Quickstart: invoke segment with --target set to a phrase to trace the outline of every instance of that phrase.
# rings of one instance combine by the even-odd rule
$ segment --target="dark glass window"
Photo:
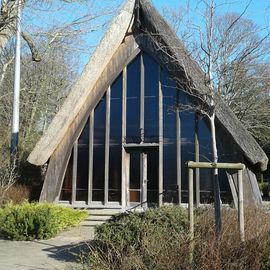
[[[195,113],[189,98],[188,96],[183,90],[179,89],[179,98],[182,105],[180,108],[181,131],[181,162],[182,192],[182,202],[188,202],[188,171],[186,168],[186,163],[189,161],[194,161],[195,159],[194,151],[195,149],[194,139],[195,135]]]
[[[141,152],[139,151],[131,151],[130,154],[130,173],[129,171],[130,177],[129,181],[130,189],[130,202],[140,202],[141,200],[141,181],[140,177],[141,167]]]
[[[110,157],[109,158],[109,201],[121,201],[121,191],[122,169],[122,94],[123,78],[122,73],[114,83],[111,88],[111,100],[110,123],[110,146],[109,153]]]
[[[158,203],[158,192],[159,168],[158,163],[159,165],[159,154],[158,149],[155,149],[147,151],[147,197],[147,201],[150,203]]]
[[[71,156],[69,160],[67,168],[65,174],[64,179],[60,196],[60,200],[69,201],[71,201],[72,195],[72,187],[73,169],[73,149],[71,155]]]
[[[76,195],[76,200],[79,201],[87,201],[88,199],[88,180],[89,158],[89,131],[90,125],[89,118],[78,140],[78,153],[77,174]]]
[[[144,142],[158,142],[159,138],[159,66],[157,62],[147,54],[145,53],[143,54],[144,64],[145,75],[144,104]]]
[[[140,59],[140,54],[128,65],[127,70],[127,100],[126,104],[127,108],[126,119],[126,143],[140,143],[140,96],[141,98],[140,87],[141,70],[140,68],[141,64]]]
[[[94,114],[94,133],[93,156],[93,188],[92,197],[93,201],[104,201],[104,190],[105,168],[105,138],[106,116],[106,95],[104,95],[95,109]]]
[[[203,162],[211,162],[212,160],[211,136],[208,119],[202,118],[199,122],[199,133],[200,155],[200,161]],[[205,203],[212,202],[213,200],[213,191],[212,170],[208,169],[200,169],[200,178],[201,202],[207,202]]]
[[[172,203],[176,203],[178,201],[177,190],[178,189],[177,184],[176,154],[176,112],[175,108],[176,104],[176,89],[174,81],[170,79],[169,74],[165,71],[163,71],[161,81],[162,85],[163,99],[163,166],[164,198],[164,202]]]

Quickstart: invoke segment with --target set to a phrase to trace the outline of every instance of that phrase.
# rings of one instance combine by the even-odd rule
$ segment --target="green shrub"
[[[259,185],[260,189],[263,194],[263,196],[268,197],[270,197],[270,183],[266,182],[261,183]]]
[[[126,213],[115,216],[112,219],[96,228],[96,239],[105,243],[109,245],[113,245],[119,249],[136,249],[140,244],[142,239],[146,234],[150,234],[158,231],[161,233],[165,233],[169,234],[173,232],[178,232],[182,233],[186,231],[188,222],[187,213],[185,209],[178,207],[171,207],[165,206],[160,208],[150,209],[144,212],[140,213]]]
[[[26,202],[19,205],[12,204],[8,204],[4,207],[0,209],[0,232],[9,239],[16,240],[48,239],[58,234],[62,230],[77,225],[88,216],[86,211],[80,211],[68,208],[62,206],[45,203],[28,203]]]
[[[96,228],[96,245],[92,249],[90,256],[87,261],[86,269],[111,269],[115,270],[119,269],[161,269],[156,266],[164,265],[164,269],[172,269],[181,262],[184,266],[183,256],[179,256],[181,251],[185,256],[189,241],[188,236],[188,219],[186,209],[179,207],[173,207],[165,206],[160,208],[150,209],[141,213],[128,213],[117,215],[107,222],[101,225]],[[181,259],[170,260],[174,255]]]

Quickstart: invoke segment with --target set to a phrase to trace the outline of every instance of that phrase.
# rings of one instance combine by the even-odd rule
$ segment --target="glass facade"
[[[147,53],[143,52],[133,59],[127,67],[126,77],[125,79],[122,71],[110,87],[110,95],[105,93],[93,111],[94,117],[93,126],[90,126],[90,119],[88,119],[84,128],[78,139],[78,156],[76,160],[77,176],[73,174],[74,163],[73,165],[74,156],[72,152],[66,171],[60,199],[71,201],[72,195],[72,181],[76,180],[76,201],[86,201],[91,197],[92,201],[87,203],[104,203],[106,196],[109,203],[125,204],[134,203],[141,203],[143,194],[147,197],[148,205],[157,204],[159,200],[159,178],[163,180],[163,191],[162,198],[164,203],[178,203],[178,187],[177,171],[180,171],[182,202],[187,202],[188,186],[186,162],[195,159],[195,114],[188,96],[170,77],[169,73],[162,67]],[[219,162],[242,162],[242,156],[239,150],[224,132],[222,126],[217,123],[217,129]],[[200,161],[211,161],[211,133],[207,119],[201,117],[198,124],[200,152]],[[200,170],[200,185],[202,202],[212,202],[212,174],[210,170]],[[222,194],[223,198],[230,198],[230,191],[225,171],[221,171],[219,177]],[[163,130],[160,129],[159,115],[163,116]],[[159,166],[163,166],[163,176],[159,176]],[[177,162],[180,158],[182,167],[177,169]],[[89,161],[89,153],[93,152],[93,159]],[[177,122],[179,118],[180,129],[177,133]],[[145,180],[147,183],[145,192],[143,184]],[[89,172],[89,164],[92,165],[93,170]],[[122,192],[128,190],[127,197]],[[162,95],[158,92],[160,84]],[[176,151],[178,145],[181,151]],[[163,157],[158,157],[163,151]],[[91,134],[93,134],[93,141],[91,141]],[[106,137],[108,143],[106,147]],[[91,190],[87,190],[90,185]],[[91,182],[89,186],[89,178]]]

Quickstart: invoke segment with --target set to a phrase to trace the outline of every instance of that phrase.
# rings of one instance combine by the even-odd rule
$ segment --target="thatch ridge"
[[[38,142],[28,158],[29,162],[36,165],[42,165],[47,162],[47,161],[61,142],[65,134],[76,117],[92,89],[103,71],[122,42],[130,26],[134,12],[135,0],[127,0],[127,1],[117,16],[112,22],[108,30],[100,43],[97,47],[90,60],[68,96],[59,112],[58,112],[47,130]]]

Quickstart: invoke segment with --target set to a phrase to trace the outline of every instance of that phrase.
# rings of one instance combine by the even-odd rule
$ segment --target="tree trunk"
[[[218,175],[218,169],[214,169],[213,174],[213,180],[214,196],[215,216],[215,221],[216,231],[217,235],[219,235],[221,230],[221,204],[220,189]],[[217,163],[218,161],[217,145],[216,138],[215,118],[215,111],[210,118],[212,146],[212,149],[213,163]]]

